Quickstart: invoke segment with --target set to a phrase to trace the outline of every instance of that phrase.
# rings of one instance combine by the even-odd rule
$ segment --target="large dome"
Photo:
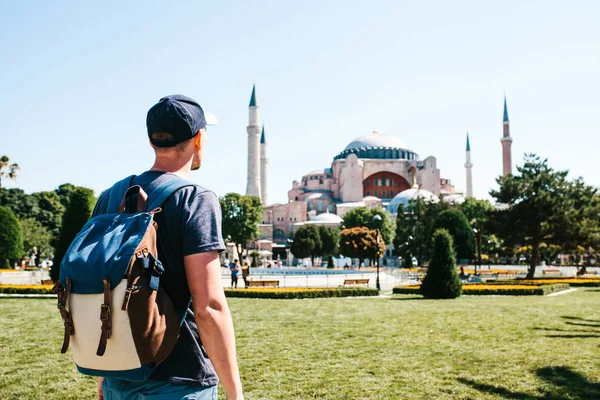
[[[342,152],[337,155],[334,159],[346,158],[348,155],[353,154],[360,158],[377,159],[399,159],[418,160],[418,155],[413,152],[399,139],[393,136],[381,134],[375,130],[370,134],[356,138],[348,144]]]
[[[417,187],[413,187],[413,188],[405,190],[395,196],[390,202],[387,208],[392,215],[396,215],[398,211],[399,206],[402,205],[405,210],[409,206],[410,201],[419,198],[426,202],[430,202],[435,203],[439,202],[439,198],[435,195],[427,190],[421,189]]]
[[[345,151],[356,149],[365,148],[379,148],[402,149],[408,149],[408,147],[399,139],[395,137],[381,134],[375,130],[371,134],[363,136],[356,138],[346,146]]]

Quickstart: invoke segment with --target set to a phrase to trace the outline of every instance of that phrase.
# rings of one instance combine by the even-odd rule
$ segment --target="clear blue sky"
[[[470,131],[475,195],[484,199],[501,171],[502,101],[506,92],[513,139],[513,160],[520,163],[525,152],[535,152],[548,159],[551,165],[584,177],[587,183],[599,186],[600,110],[600,2],[591,0],[570,1],[488,1],[403,1],[204,2],[196,1],[80,2],[4,1],[0,7],[0,48],[2,56],[0,80],[0,153],[8,155],[23,168],[16,182],[6,183],[30,191],[51,190],[66,181],[101,191],[128,174],[139,173],[151,166],[153,153],[147,143],[145,113],[163,95],[175,93],[190,95],[219,117],[220,125],[209,130],[208,152],[202,169],[191,178],[221,195],[229,191],[245,192],[248,103],[253,80],[266,128],[270,160],[270,200],[284,202],[293,180],[314,169],[329,167],[333,157],[355,137],[377,130],[398,137],[423,158],[434,154],[443,177],[450,178],[458,188],[465,188],[465,132]]]

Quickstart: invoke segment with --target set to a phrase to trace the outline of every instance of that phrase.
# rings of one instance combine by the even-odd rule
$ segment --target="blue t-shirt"
[[[199,186],[189,186],[181,189],[172,195],[163,205],[160,213],[155,214],[155,220],[158,226],[157,237],[158,257],[166,270],[161,276],[161,283],[171,298],[176,309],[185,309],[191,297],[185,272],[183,257],[193,254],[225,249],[221,231],[221,209],[217,196],[211,191]],[[194,318],[193,307],[189,307],[178,341],[173,351],[153,372],[150,379],[170,382],[174,384],[201,386],[210,386],[218,384],[218,378],[202,344]],[[177,177],[173,174],[157,171],[147,171],[133,179],[132,184],[139,185],[148,194],[162,182]],[[107,197],[102,194],[95,208],[93,215],[106,213]]]

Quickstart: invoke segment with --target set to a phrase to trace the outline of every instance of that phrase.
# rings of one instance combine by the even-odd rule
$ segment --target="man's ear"
[[[203,130],[201,128],[201,131],[200,129],[194,139],[194,144],[197,149],[200,149],[201,147],[201,135],[203,134]]]

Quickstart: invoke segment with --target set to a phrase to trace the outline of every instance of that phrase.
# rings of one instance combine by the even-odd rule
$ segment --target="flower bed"
[[[266,298],[281,299],[337,297],[376,296],[379,294],[377,290],[372,288],[352,287],[348,288],[269,288],[235,289],[224,289],[226,297]],[[54,285],[22,285],[4,284],[0,286],[0,293],[5,294],[52,294],[51,290]]]
[[[34,285],[36,284],[29,285],[7,284],[2,284],[0,287],[0,293],[5,294],[52,294],[51,288],[52,290],[53,285]]]
[[[600,278],[576,278],[578,277],[571,278],[562,278],[559,277],[555,278],[546,278],[526,279],[518,280],[519,284],[535,284],[539,285],[558,284],[567,284],[574,287],[600,287]]]
[[[363,288],[358,287],[354,288],[272,288],[258,289],[254,288],[250,289],[225,289],[226,297],[260,298],[277,299],[291,299],[314,298],[337,297],[375,296],[380,293],[375,288]]]
[[[569,289],[569,285],[564,283],[560,283],[544,285],[539,285],[527,284],[523,285],[519,284],[497,284],[499,283],[489,284],[464,284],[462,287],[463,294],[468,295],[515,295],[519,296],[526,295],[544,295]],[[393,294],[420,294],[420,285],[411,285],[407,286],[400,286],[393,289]]]

